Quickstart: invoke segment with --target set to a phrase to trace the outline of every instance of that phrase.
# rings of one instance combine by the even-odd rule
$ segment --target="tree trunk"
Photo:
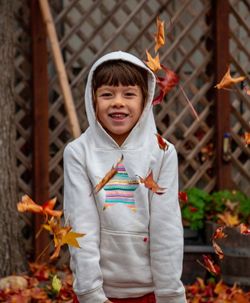
[[[14,9],[15,1],[4,0],[0,0],[0,233],[1,237],[0,244],[0,276],[4,276],[16,273],[20,273],[26,269],[26,262],[24,252],[21,243],[21,236],[19,224],[20,221],[17,210],[17,182],[15,144],[16,129],[15,126],[15,103],[13,90],[14,82],[14,56],[15,52],[14,45]]]

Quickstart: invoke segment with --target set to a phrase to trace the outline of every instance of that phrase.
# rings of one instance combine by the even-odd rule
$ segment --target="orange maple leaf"
[[[209,256],[205,255],[203,255],[203,260],[204,264],[199,261],[200,260],[197,260],[199,264],[203,266],[206,270],[208,270],[211,274],[216,275],[220,274],[220,267],[216,264],[214,262]]]
[[[153,174],[152,169],[147,176],[146,178],[143,178],[139,176],[140,182],[140,183],[144,184],[145,187],[149,189],[153,192],[160,195],[165,193],[166,188],[163,188],[158,185],[154,180],[153,178]]]
[[[179,78],[175,72],[169,69],[165,66],[161,64],[161,66],[165,73],[165,77],[157,77],[156,81],[158,85],[160,88],[160,95],[153,100],[152,103],[154,105],[161,103],[165,95],[171,91],[178,83],[179,82]]]
[[[160,149],[164,150],[164,151],[168,149],[169,146],[168,145],[164,139],[163,137],[158,134],[154,134],[156,135],[158,144]]]
[[[147,58],[148,61],[145,61],[145,63],[154,73],[161,69],[160,59],[159,58],[159,54],[156,55],[155,58],[152,57],[150,53],[146,50]]]
[[[38,213],[43,214],[47,216],[48,215],[56,217],[60,217],[62,215],[62,211],[57,210],[53,210],[54,207],[56,203],[56,198],[54,198],[45,202],[44,204],[40,205],[35,203],[28,195],[23,195],[21,201],[17,203],[17,208],[19,212],[26,212],[26,211],[34,213]]]
[[[230,68],[229,66],[227,71],[220,82],[216,85],[215,84],[215,88],[219,89],[223,89],[232,87],[235,84],[244,81],[246,77],[242,76],[236,78],[232,78],[230,72]]]
[[[155,51],[156,53],[159,49],[161,47],[165,44],[165,40],[164,27],[164,21],[161,21],[159,17],[157,17],[157,33],[155,35],[155,40],[156,44],[155,47]]]
[[[120,159],[118,161],[115,166],[112,167],[110,171],[109,170],[106,174],[96,186],[95,186],[93,191],[95,194],[99,192],[112,177],[117,173],[117,168],[119,163],[120,164],[123,160],[123,154]],[[91,191],[90,196],[92,193]]]
[[[43,224],[43,228],[49,231],[53,234],[54,238],[53,237],[55,248],[55,252],[51,255],[50,259],[54,259],[58,257],[60,252],[61,247],[65,244],[78,248],[80,248],[79,244],[76,238],[85,236],[85,234],[71,231],[72,227],[68,226],[62,227],[59,220],[54,217],[52,217],[48,222],[48,224]]]

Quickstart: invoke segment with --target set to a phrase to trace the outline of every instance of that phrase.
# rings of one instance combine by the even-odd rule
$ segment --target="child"
[[[124,52],[118,51],[103,56],[95,63],[89,73],[85,94],[85,103],[89,127],[82,136],[67,145],[64,154],[64,208],[65,218],[76,232],[87,233],[79,241],[81,248],[70,248],[71,260],[71,267],[74,277],[74,289],[80,303],[134,302],[180,303],[186,302],[184,288],[180,278],[182,270],[183,246],[183,233],[178,198],[178,179],[177,156],[173,145],[167,141],[168,149],[164,151],[159,148],[156,135],[156,128],[152,108],[152,104],[155,88],[155,76],[137,57]],[[151,191],[138,181],[147,176],[151,170],[158,185],[165,189],[165,193],[160,195]],[[112,165],[116,172],[103,186],[95,187],[111,169]]]

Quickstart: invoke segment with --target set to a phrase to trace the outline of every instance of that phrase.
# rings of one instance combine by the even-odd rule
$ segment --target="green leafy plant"
[[[229,213],[233,216],[237,216],[240,222],[248,224],[250,223],[250,197],[248,197],[243,193],[239,191],[233,190],[232,191],[226,190],[222,190],[220,191],[216,191],[211,194],[211,203],[207,204],[206,209],[206,219],[214,222],[218,223],[219,219],[218,215]]]
[[[188,197],[187,201],[180,201],[182,215],[183,223],[184,227],[187,226],[191,228],[193,230],[198,230],[203,228],[205,219],[205,211],[206,207],[211,201],[211,197],[208,193],[201,189],[197,188],[191,188],[184,191],[187,193],[187,197]]]

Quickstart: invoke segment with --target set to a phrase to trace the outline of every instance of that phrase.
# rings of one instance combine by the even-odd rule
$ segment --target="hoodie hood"
[[[85,92],[85,106],[88,120],[89,124],[89,130],[95,143],[96,147],[107,149],[118,149],[116,148],[125,149],[135,149],[140,148],[152,138],[156,132],[156,127],[152,107],[152,101],[154,97],[156,79],[153,73],[140,59],[133,55],[122,51],[115,51],[117,52],[112,52],[105,55],[95,62],[95,63],[91,68],[88,77]],[[93,74],[97,67],[103,63],[112,60],[121,60],[126,61],[145,69],[148,73],[148,97],[141,116],[137,123],[121,146],[118,145],[97,120],[95,112],[92,91],[92,82]]]

